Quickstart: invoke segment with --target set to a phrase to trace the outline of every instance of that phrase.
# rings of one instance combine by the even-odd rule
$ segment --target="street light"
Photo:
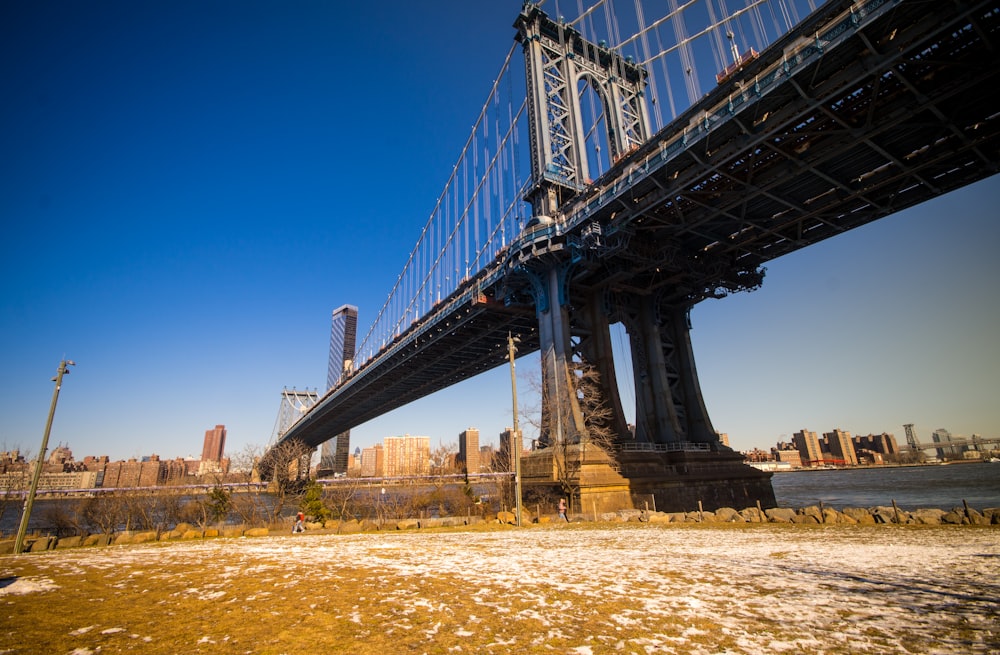
[[[69,373],[67,366],[75,366],[75,362],[67,359],[60,362],[57,374],[52,380],[56,383],[45,429],[28,494],[25,500],[22,516],[14,546],[14,553],[19,555],[22,551],[22,547],[39,481],[58,398],[63,376]]]
[[[522,522],[521,472],[520,463],[521,438],[519,429],[515,367],[514,356],[516,351],[515,342],[521,342],[508,332],[508,352],[511,375],[513,416],[512,455],[514,459],[515,477],[516,523],[520,528]]]

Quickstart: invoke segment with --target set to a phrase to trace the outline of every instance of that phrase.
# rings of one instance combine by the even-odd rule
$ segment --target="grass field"
[[[397,654],[410,653],[993,653],[1000,652],[1000,531],[995,528],[860,526],[572,524],[528,527],[343,535],[309,534],[89,548],[0,557],[0,653],[94,654],[98,653]]]

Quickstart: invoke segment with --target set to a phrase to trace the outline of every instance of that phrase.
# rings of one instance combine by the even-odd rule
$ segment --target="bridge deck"
[[[520,336],[522,356],[538,348],[536,315],[525,293],[518,294],[518,266],[537,257],[577,258],[572,288],[577,295],[598,289],[657,295],[661,302],[680,305],[758,285],[760,264],[997,173],[1000,162],[1000,124],[992,94],[983,92],[1000,82],[1000,2],[961,3],[872,0],[866,3],[829,3],[728,80],[562,208],[564,215],[556,225],[529,233],[325,397],[284,436],[314,446],[372,418],[504,363],[508,331]],[[506,306],[520,298],[525,306]]]

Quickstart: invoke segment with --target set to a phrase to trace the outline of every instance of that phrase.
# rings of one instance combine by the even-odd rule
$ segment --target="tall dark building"
[[[223,458],[226,435],[226,429],[224,425],[216,425],[214,429],[206,430],[205,435],[202,456],[202,461],[206,461],[221,462]]]
[[[477,474],[481,472],[480,465],[479,430],[471,427],[459,434],[459,449],[458,458],[461,467],[466,474]]]
[[[328,390],[336,386],[345,372],[351,368],[355,354],[358,311],[356,306],[344,305],[332,311],[331,333],[327,380]],[[317,474],[320,477],[347,472],[348,463],[350,432],[346,431],[323,443],[321,449],[321,456]]]

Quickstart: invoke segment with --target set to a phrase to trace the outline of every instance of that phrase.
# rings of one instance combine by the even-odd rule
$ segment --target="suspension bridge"
[[[774,503],[768,475],[744,465],[741,457],[719,443],[699,387],[686,316],[695,302],[760,287],[766,262],[997,173],[1000,156],[997,106],[983,90],[999,81],[1000,2],[918,2],[911,0],[830,1],[817,8],[788,0],[746,0],[735,10],[716,0],[668,1],[665,14],[654,16],[638,1],[627,9],[599,1],[570,20],[529,1],[513,18],[513,42],[457,162],[392,290],[340,379],[284,432],[279,443],[300,443],[310,448],[373,418],[507,362],[511,341],[521,355],[541,350],[543,419],[537,448],[523,457],[526,484],[561,484],[588,506],[622,507],[652,496],[658,508]],[[635,425],[627,425],[618,392],[609,328],[620,322],[629,336],[635,391]],[[596,385],[583,390],[585,371],[595,371]]]

